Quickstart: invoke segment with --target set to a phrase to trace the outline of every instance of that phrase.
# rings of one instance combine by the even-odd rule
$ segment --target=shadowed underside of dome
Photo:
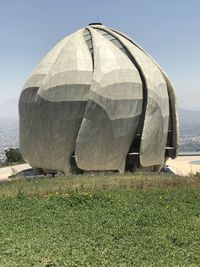
[[[20,97],[19,105],[20,123],[20,144],[22,155],[33,167],[70,172],[75,163],[81,170],[117,170],[124,173],[125,168],[140,168],[158,170],[168,157],[176,158],[178,143],[178,126],[176,100],[174,89],[168,77],[149,55],[139,46],[128,37],[116,31],[99,24],[92,24],[87,27],[76,32],[65,38],[54,47],[43,59],[26,82]],[[75,159],[72,164],[72,156]]]

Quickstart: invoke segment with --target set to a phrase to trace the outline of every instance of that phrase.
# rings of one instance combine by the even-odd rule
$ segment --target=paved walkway
[[[195,174],[196,172],[200,172],[200,156],[194,156],[196,155],[192,156],[178,156],[175,160],[169,159],[166,164],[170,166],[177,174],[182,175],[186,175]]]
[[[5,181],[10,179],[8,178],[9,176],[21,171],[26,169],[31,167],[30,166],[29,164],[18,164],[20,165],[16,165],[7,167],[0,168],[0,182]]]

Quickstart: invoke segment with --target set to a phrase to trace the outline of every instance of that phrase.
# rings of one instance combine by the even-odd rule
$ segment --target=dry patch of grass
[[[178,176],[162,174],[145,173],[125,174],[101,173],[91,173],[93,174],[78,175],[64,176],[52,178],[36,178],[27,180],[23,179],[14,180],[8,183],[0,184],[0,196],[15,196],[23,192],[25,194],[29,196],[42,196],[52,194],[63,194],[76,192],[81,191],[85,191],[89,192],[116,189],[126,189],[143,190],[147,190],[151,188],[157,188],[164,189],[169,188],[186,187],[190,186],[195,187],[200,187],[200,179],[199,175],[187,177]]]

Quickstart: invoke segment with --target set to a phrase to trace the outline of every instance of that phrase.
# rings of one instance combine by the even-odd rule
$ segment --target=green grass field
[[[95,174],[91,175],[40,179],[28,181],[20,180],[0,185],[0,266],[20,266],[119,266],[200,266],[200,177],[176,177],[172,176],[139,174],[133,175],[108,175]]]

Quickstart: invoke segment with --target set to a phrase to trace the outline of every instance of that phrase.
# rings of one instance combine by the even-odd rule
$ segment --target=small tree
[[[9,149],[5,150],[6,159],[6,163],[9,164],[16,163],[20,163],[24,162],[24,160],[20,152],[19,148],[7,148]]]

